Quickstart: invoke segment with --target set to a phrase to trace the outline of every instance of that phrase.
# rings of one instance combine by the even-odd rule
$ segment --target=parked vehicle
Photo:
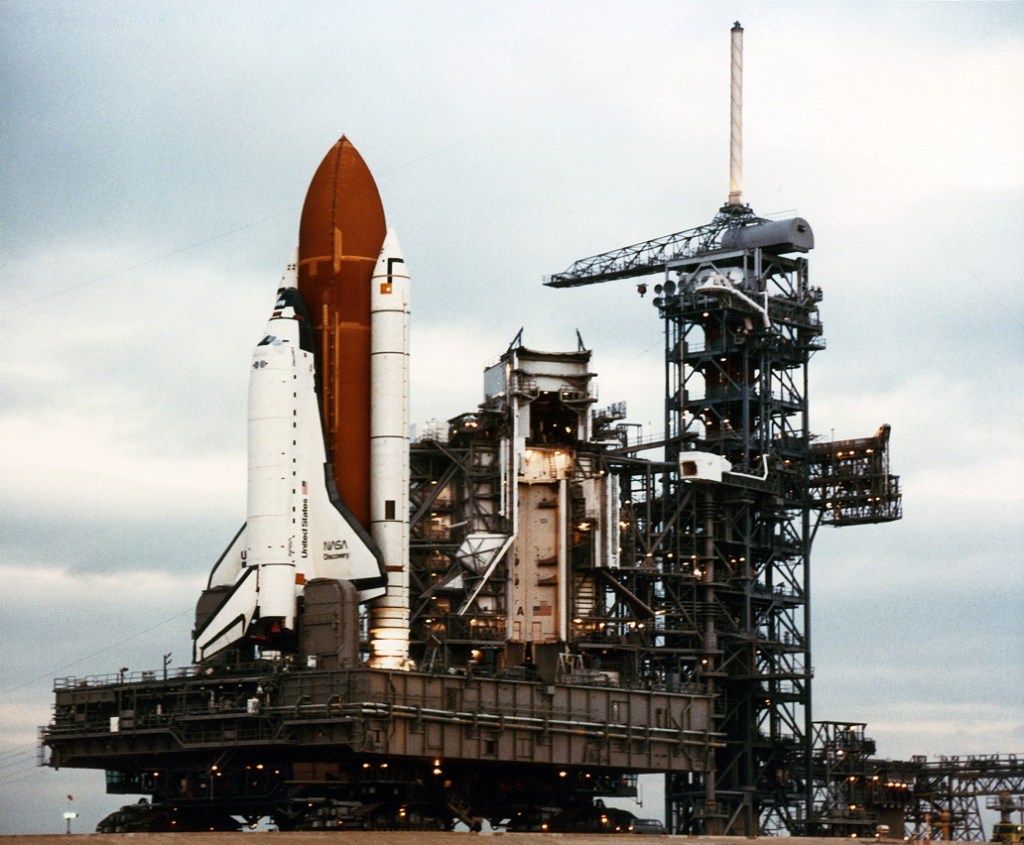
[[[628,829],[630,833],[641,834],[662,835],[667,833],[666,827],[662,821],[657,819],[636,819],[630,824]]]

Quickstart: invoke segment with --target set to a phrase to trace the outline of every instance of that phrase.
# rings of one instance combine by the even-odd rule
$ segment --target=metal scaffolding
[[[810,488],[821,514],[821,523],[836,526],[842,526],[899,520],[902,515],[902,495],[898,476],[890,474],[888,444],[891,426],[884,424],[873,437],[818,443],[811,445]]]
[[[932,825],[932,838],[967,841],[986,841],[978,799],[985,796],[995,800],[989,802],[990,809],[1003,809],[1008,804],[1011,810],[1024,807],[1024,757],[1012,754],[944,756],[932,762],[920,757],[921,767],[914,789],[916,802],[907,822],[912,831],[923,830],[926,824]]]
[[[1024,808],[1024,760],[1016,755],[951,756],[931,760],[919,755],[907,761],[874,758],[875,742],[865,736],[865,723],[814,722],[813,767],[814,795],[806,832],[813,835],[864,838],[878,835],[880,830],[888,836],[915,840],[986,841],[979,798],[988,797],[987,806],[1007,814]]]
[[[839,488],[836,466],[853,476],[882,471],[890,490],[879,506],[861,508],[859,523],[899,518],[898,481],[874,458],[854,467],[845,452],[836,464],[835,450],[811,445],[808,398],[808,362],[825,346],[818,309],[822,291],[809,283],[807,253],[814,245],[809,225],[801,219],[771,222],[755,216],[747,206],[725,205],[710,224],[582,260],[546,281],[552,287],[571,287],[661,272],[654,298],[665,336],[665,438],[656,445],[664,453],[645,459],[641,447],[622,447],[607,462],[620,476],[624,507],[621,565],[614,579],[634,599],[623,610],[649,607],[656,631],[642,659],[656,674],[701,684],[716,696],[715,726],[725,737],[710,772],[670,774],[666,787],[673,831],[742,834],[803,832],[812,803],[810,602],[808,568],[814,527],[824,517],[836,523],[839,510],[824,501],[827,484]]]

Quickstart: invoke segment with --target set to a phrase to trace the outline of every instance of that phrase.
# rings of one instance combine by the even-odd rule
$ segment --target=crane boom
[[[710,223],[687,230],[648,240],[576,261],[565,271],[545,277],[544,285],[557,288],[572,287],[646,275],[662,271],[670,262],[719,248],[723,232],[734,227],[769,222],[753,215],[749,207],[736,208],[725,206]]]

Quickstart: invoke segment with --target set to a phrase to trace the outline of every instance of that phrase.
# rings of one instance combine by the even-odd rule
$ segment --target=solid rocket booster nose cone
[[[407,272],[405,268],[401,248],[394,230],[388,229],[379,254],[374,270],[374,278],[396,274],[407,278]]]

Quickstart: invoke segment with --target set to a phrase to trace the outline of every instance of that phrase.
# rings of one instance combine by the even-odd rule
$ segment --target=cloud
[[[41,561],[17,559],[5,541],[5,562],[0,565],[0,611],[4,635],[0,640],[0,662],[4,667],[4,681],[0,688],[0,763],[0,833],[34,832],[63,832],[62,812],[72,810],[81,813],[73,828],[79,832],[92,830],[100,819],[132,797],[103,794],[102,772],[36,768],[38,727],[48,721],[52,705],[53,677],[116,675],[122,666],[133,670],[160,668],[164,654],[172,653],[172,667],[188,663],[190,656],[189,632],[194,604],[201,588],[203,572],[186,575],[169,566],[161,570],[86,572]],[[71,793],[77,799],[68,806],[64,795]]]
[[[66,245],[6,267],[10,287],[22,292],[22,306],[4,315],[8,352],[0,385],[7,400],[0,451],[8,478],[2,495],[14,510],[51,508],[72,513],[114,514],[142,511],[197,515],[244,491],[244,454],[248,357],[271,306],[276,279],[257,281],[207,265],[147,267],[52,298],[31,285],[74,267],[86,278],[98,278],[113,268],[139,266],[145,253],[123,248],[100,249]],[[43,324],[53,329],[41,334]]]
[[[5,625],[36,646],[31,650],[16,648],[13,641],[4,646],[4,662],[12,671],[3,687],[3,693],[18,687],[27,671],[47,679],[59,673],[89,674],[97,669],[85,665],[91,658],[108,665],[128,660],[143,661],[147,669],[157,655],[151,644],[160,636],[167,642],[187,642],[191,611],[205,580],[199,571],[187,574],[171,570],[151,571],[147,570],[91,572],[37,563],[30,570],[16,563],[0,565],[0,578],[6,586],[3,602]],[[186,663],[190,651],[178,648],[179,662]]]

